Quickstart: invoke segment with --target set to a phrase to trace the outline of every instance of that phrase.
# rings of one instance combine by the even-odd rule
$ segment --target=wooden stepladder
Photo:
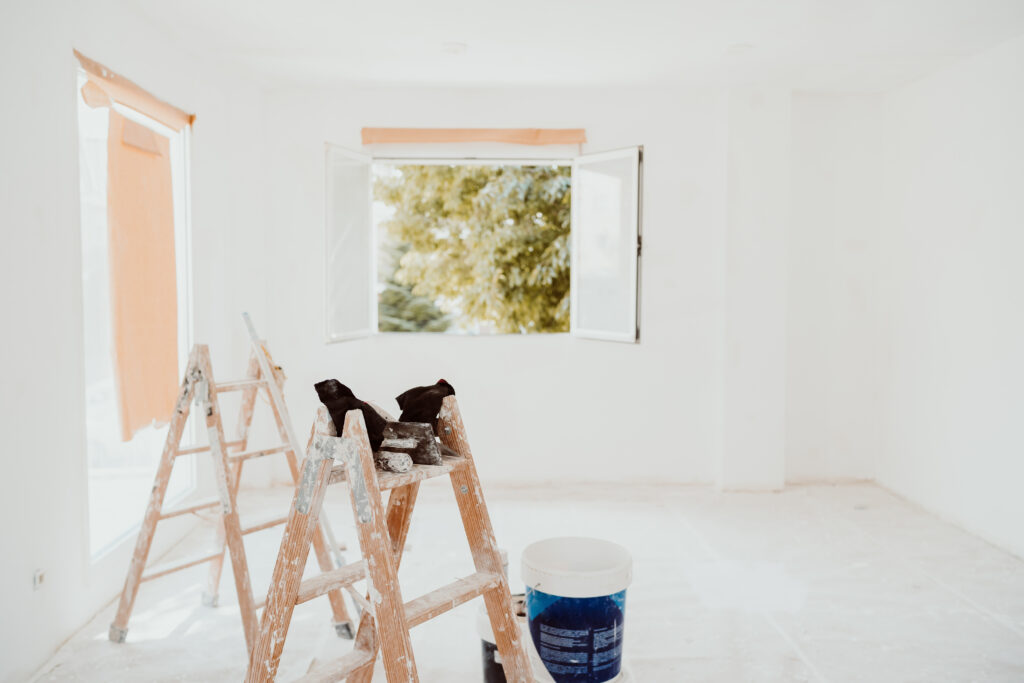
[[[275,680],[294,607],[330,591],[367,579],[367,598],[352,652],[337,661],[314,665],[302,681],[369,683],[380,651],[388,683],[413,683],[419,680],[408,630],[478,596],[483,596],[509,682],[532,683],[534,679],[509,597],[509,589],[456,399],[451,395],[445,399],[438,421],[442,443],[457,455],[443,455],[443,465],[414,465],[410,472],[396,473],[377,471],[361,412],[347,412],[341,438],[334,436],[335,430],[325,408],[320,407],[271,582],[257,642],[251,653],[246,682],[261,683]],[[450,476],[476,569],[474,574],[404,603],[397,574],[421,481],[445,475]],[[363,560],[303,581],[302,574],[328,485],[347,480]],[[381,496],[384,490],[391,490],[386,509]]]
[[[262,606],[254,600],[242,536],[285,523],[289,517],[284,515],[243,527],[239,515],[237,496],[243,464],[251,459],[278,453],[285,453],[294,480],[298,482],[299,470],[296,454],[302,446],[296,444],[281,392],[285,375],[273,362],[264,344],[256,336],[246,315],[254,343],[246,377],[238,381],[215,382],[208,346],[196,344],[192,349],[177,399],[149,501],[121,595],[118,610],[109,630],[109,640],[120,643],[125,641],[132,609],[141,583],[206,562],[211,562],[204,604],[216,606],[225,548],[230,555],[247,648],[251,652],[258,630],[257,610]],[[218,547],[200,555],[149,569],[146,564],[157,525],[162,520],[213,508],[218,508]],[[212,499],[188,502],[179,508],[163,510],[165,495],[176,457],[206,451],[212,456],[218,491],[218,495]],[[283,444],[269,448],[247,450],[257,396],[260,389],[266,390]],[[344,563],[325,518],[311,534],[321,569],[327,573]],[[218,395],[229,391],[242,391],[242,396],[237,439],[226,441]],[[204,420],[208,441],[206,446],[182,446],[181,439],[194,402],[198,409],[197,418]],[[353,638],[351,622],[340,589],[329,594],[336,631],[344,637]]]

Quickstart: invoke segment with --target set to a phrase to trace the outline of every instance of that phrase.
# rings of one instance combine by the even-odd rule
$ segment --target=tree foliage
[[[397,167],[395,173],[377,179],[374,196],[394,209],[394,214],[382,224],[387,239],[403,249],[392,277],[396,284],[412,288],[410,294],[428,299],[465,325],[477,324],[502,332],[566,332],[569,327],[569,283],[570,171],[567,167],[529,166],[418,165]]]
[[[386,247],[388,253],[382,255],[390,265],[390,276],[385,279],[378,300],[378,330],[386,332],[392,331],[409,332],[417,331],[442,332],[448,329],[452,322],[450,317],[438,308],[432,299],[414,294],[411,285],[404,284],[395,280],[394,274],[398,261],[408,248],[390,246]]]

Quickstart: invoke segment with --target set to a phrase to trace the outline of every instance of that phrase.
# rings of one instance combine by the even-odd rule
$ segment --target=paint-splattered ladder
[[[438,422],[442,443],[454,452],[438,466],[416,465],[408,473],[377,472],[362,413],[349,411],[339,438],[325,408],[321,407],[315,421],[271,583],[257,641],[251,655],[246,682],[263,683],[275,680],[294,607],[336,588],[350,588],[358,580],[367,579],[366,599],[352,653],[334,662],[313,665],[302,681],[369,683],[379,651],[388,683],[413,683],[419,680],[408,630],[478,596],[483,596],[509,682],[530,683],[534,681],[509,596],[509,589],[456,398],[452,395],[444,399]],[[421,481],[446,475],[450,477],[477,572],[408,602],[403,601],[397,573]],[[303,581],[302,574],[328,485],[347,480],[363,558],[360,562]],[[386,509],[380,493],[391,490]]]
[[[245,316],[254,343],[245,379],[218,383],[214,379],[208,346],[198,345],[193,347],[177,399],[149,501],[121,595],[118,610],[109,631],[110,641],[125,642],[129,621],[140,584],[206,562],[211,563],[203,603],[216,606],[225,548],[230,554],[247,648],[251,652],[258,630],[257,610],[264,606],[254,600],[243,541],[245,535],[285,523],[289,517],[279,515],[242,524],[236,500],[243,464],[252,459],[284,452],[294,479],[298,482],[299,470],[297,457],[302,445],[295,440],[281,390],[285,378]],[[218,548],[213,551],[148,568],[146,564],[157,525],[159,521],[220,507],[218,522]],[[168,484],[175,461],[180,455],[211,453],[217,480],[218,495],[211,499],[189,501],[177,508],[165,510],[163,506]],[[283,445],[246,451],[259,389],[267,392]],[[328,572],[345,563],[339,547],[325,518],[316,528],[313,539],[321,569]],[[243,391],[237,440],[225,440],[218,395],[230,391]],[[204,418],[208,440],[208,445],[183,447],[180,442],[194,402]],[[329,594],[338,635],[353,638],[353,628],[340,590],[334,588]]]

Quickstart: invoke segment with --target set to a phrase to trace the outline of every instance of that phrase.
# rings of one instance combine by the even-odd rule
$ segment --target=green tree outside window
[[[376,176],[374,198],[391,209],[391,215],[379,225],[380,260],[379,327],[380,331],[443,331],[488,330],[503,333],[569,332],[569,300],[570,168],[563,166],[406,165],[391,167]]]

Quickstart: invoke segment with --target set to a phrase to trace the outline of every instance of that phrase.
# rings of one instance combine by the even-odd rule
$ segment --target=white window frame
[[[378,333],[378,307],[375,294],[377,273],[376,262],[376,247],[372,215],[373,189],[372,176],[373,156],[343,147],[327,143],[325,151],[325,227],[323,237],[323,252],[324,338],[328,344],[369,337]],[[332,160],[335,155],[341,156],[367,163],[371,175],[366,199],[368,207],[370,245],[368,270],[370,283],[368,328],[341,332],[331,331],[330,308],[330,274],[331,242],[330,223],[334,208],[331,175],[333,169]]]
[[[178,324],[178,360],[179,372],[184,372],[193,342],[193,280],[191,202],[191,126],[185,126],[178,132],[155,120],[118,102],[111,102],[110,109],[130,120],[171,140],[170,152],[173,166],[176,160],[181,170],[181,182],[172,182],[176,268],[183,279],[179,289]],[[90,546],[93,532],[89,501],[92,494],[88,487],[89,459],[87,442],[83,450],[86,454],[85,470],[87,485],[87,494],[84,500],[84,515],[88,535],[86,546],[90,564],[96,564],[126,540],[136,535],[143,521],[141,511],[135,521],[117,536],[93,551]],[[194,494],[197,489],[197,466],[187,458],[182,461],[190,464],[187,485],[164,503],[168,506],[172,506]],[[76,81],[87,78],[86,72],[80,68],[76,70]],[[194,438],[199,432],[193,423],[188,430]],[[76,141],[78,127],[76,118]]]
[[[497,165],[568,166],[573,168],[573,189],[576,185],[576,167],[578,159],[593,160],[621,158],[626,151],[635,150],[637,155],[637,182],[632,198],[637,207],[637,246],[632,273],[636,281],[632,306],[636,325],[632,334],[603,333],[599,331],[577,330],[576,323],[578,313],[576,252],[577,226],[575,202],[572,209],[572,228],[570,234],[570,248],[572,252],[570,271],[570,332],[535,335],[540,337],[568,335],[582,338],[631,343],[639,343],[640,305],[640,272],[643,189],[643,146],[590,154],[543,157],[505,157],[488,155],[476,156],[449,156],[373,155],[328,143],[325,176],[326,207],[324,237],[324,311],[325,339],[328,344],[381,335],[437,334],[418,332],[381,332],[379,328],[377,291],[377,263],[378,253],[376,227],[370,218],[369,272],[371,281],[370,313],[371,329],[332,334],[329,328],[330,294],[328,284],[330,226],[333,204],[330,188],[331,156],[333,149],[353,159],[361,159],[368,164],[371,172],[375,164],[402,165]],[[372,206],[372,181],[368,200]],[[498,334],[485,336],[508,336]]]
[[[578,172],[581,163],[594,162],[631,158],[634,162],[633,170],[638,182],[630,187],[629,197],[636,209],[635,222],[635,258],[630,260],[631,267],[630,278],[634,283],[634,295],[631,299],[630,316],[633,322],[633,328],[622,333],[599,330],[588,330],[579,326],[580,317],[578,296],[580,269],[575,267],[579,256],[579,232],[572,230],[570,234],[572,242],[573,266],[570,272],[571,290],[570,309],[570,332],[574,337],[628,343],[638,343],[640,336],[640,275],[642,244],[643,146],[637,146],[596,153],[580,155],[573,160],[573,181],[574,199],[581,176]],[[583,223],[579,218],[580,202],[572,201],[572,226]]]

